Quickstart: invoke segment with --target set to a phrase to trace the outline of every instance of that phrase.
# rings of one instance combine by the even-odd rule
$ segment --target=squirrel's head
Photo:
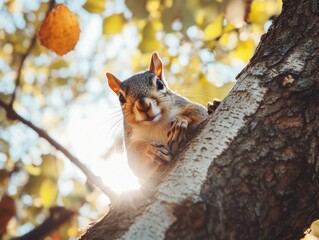
[[[151,58],[149,70],[135,75],[122,82],[116,77],[110,73],[106,73],[106,74],[110,88],[118,95],[120,103],[121,104],[125,121],[130,124],[145,124],[150,125],[160,121],[165,114],[168,114],[171,98],[171,93],[164,78],[163,64],[160,58],[156,52],[154,52]]]

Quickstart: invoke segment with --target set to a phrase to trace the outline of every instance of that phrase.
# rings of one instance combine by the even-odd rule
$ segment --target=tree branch
[[[9,105],[10,106],[12,107],[16,97],[16,93],[21,83],[21,75],[24,63],[26,59],[32,50],[36,43],[37,35],[37,31],[36,29],[32,38],[29,46],[26,51],[22,56],[18,66],[16,79],[15,80],[15,88],[12,94],[11,99]],[[54,6],[55,2],[55,0],[50,0],[48,9],[47,10],[46,15],[51,11]]]
[[[61,152],[73,163],[86,175],[89,182],[90,183],[95,186],[99,188],[102,192],[106,194],[112,203],[115,201],[118,195],[114,192],[108,187],[104,185],[100,177],[98,177],[89,170],[79,159],[72,155],[69,151],[56,141],[50,136],[49,136],[47,132],[40,128],[36,126],[31,122],[27,120],[16,112],[10,105],[5,103],[4,101],[0,99],[0,106],[5,109],[8,119],[13,120],[18,120],[35,131],[38,135],[46,140],[53,146],[58,150]]]
[[[29,54],[33,48],[36,42],[37,37],[37,33],[35,32],[30,44],[26,52],[22,55],[21,60],[18,66],[16,79],[15,80],[15,88],[12,94],[11,100],[9,104],[12,107],[15,100],[17,89],[19,88],[21,80],[21,75],[23,66],[26,59]]]

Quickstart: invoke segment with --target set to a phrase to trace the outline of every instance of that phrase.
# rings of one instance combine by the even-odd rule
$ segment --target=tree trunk
[[[276,19],[262,40],[249,64],[238,77],[237,83],[213,115],[206,122],[198,135],[193,138],[176,160],[175,164],[169,166],[161,181],[153,187],[145,187],[141,192],[128,194],[121,197],[104,218],[89,228],[80,239],[237,239],[298,239],[309,224],[319,216],[319,154],[319,34],[319,0],[288,0],[284,1],[282,14]]]

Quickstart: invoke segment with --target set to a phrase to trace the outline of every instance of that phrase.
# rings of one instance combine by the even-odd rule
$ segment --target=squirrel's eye
[[[163,90],[164,89],[164,85],[162,81],[158,78],[156,80],[157,89],[159,90]]]
[[[124,104],[126,101],[124,97],[120,92],[119,95],[119,100],[121,104]]]

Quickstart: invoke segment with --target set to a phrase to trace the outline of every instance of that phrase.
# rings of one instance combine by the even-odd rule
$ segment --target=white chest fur
[[[166,145],[168,139],[167,134],[170,129],[171,125],[171,122],[175,120],[178,110],[178,109],[173,108],[175,109],[171,109],[169,114],[165,116],[161,116],[161,117],[158,121],[151,124],[135,124],[132,128],[131,140],[134,142],[135,141],[141,141],[145,142],[161,144]]]

